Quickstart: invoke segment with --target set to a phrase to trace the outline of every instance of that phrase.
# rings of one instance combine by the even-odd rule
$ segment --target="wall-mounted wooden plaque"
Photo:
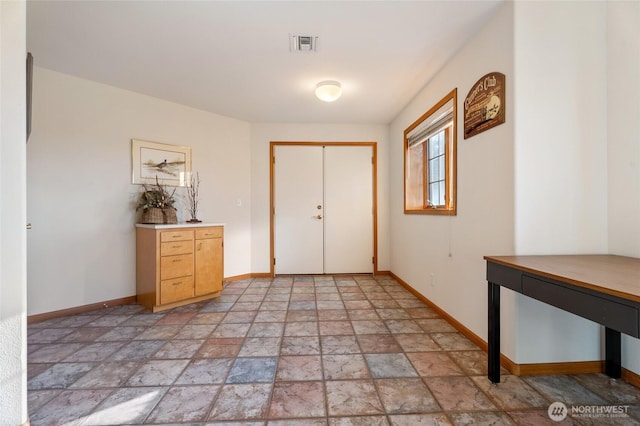
[[[464,140],[475,135],[505,122],[505,112],[506,108],[505,99],[505,75],[498,72],[493,72],[487,74],[479,79],[472,87],[468,93],[464,101]]]

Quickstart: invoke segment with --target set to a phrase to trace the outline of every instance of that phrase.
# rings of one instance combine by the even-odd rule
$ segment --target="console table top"
[[[484,256],[485,260],[541,276],[637,302],[640,302],[640,258],[611,255],[534,255],[530,256]]]

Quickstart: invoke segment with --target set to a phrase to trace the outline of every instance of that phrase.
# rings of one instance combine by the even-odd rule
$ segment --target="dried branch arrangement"
[[[175,201],[174,194],[175,196],[176,187],[170,192],[165,185],[160,184],[156,175],[156,183],[151,185],[147,184],[143,184],[144,191],[140,195],[138,202],[137,209],[141,208],[145,210],[151,208],[164,208],[173,207]]]
[[[187,188],[187,194],[189,206],[189,212],[192,218],[187,222],[194,223],[198,223],[202,221],[197,219],[197,214],[199,199],[199,188],[200,182],[199,173],[197,172],[191,175],[190,184]]]

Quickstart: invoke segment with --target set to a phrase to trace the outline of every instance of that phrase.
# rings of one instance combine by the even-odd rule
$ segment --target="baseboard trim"
[[[487,343],[481,338],[450,315],[403,280],[392,272],[389,274],[411,293],[423,302],[442,317],[467,338],[480,347],[485,351],[487,351]]]
[[[255,273],[249,274],[250,276],[250,278],[273,278],[273,275],[269,272],[265,272],[267,273]]]
[[[516,364],[507,358],[501,355],[501,363],[505,358],[509,362],[504,364],[505,368],[513,374],[519,376],[542,375],[549,375],[566,374],[570,375],[581,374],[604,373],[605,369],[605,361],[599,361],[570,362],[556,363],[522,364]],[[622,368],[621,379],[626,382],[640,389],[640,375],[623,367]]]
[[[225,277],[224,280],[226,282],[230,282],[248,279],[252,278],[252,275],[254,274],[243,274],[241,275],[233,276],[229,277]]]
[[[622,374],[621,376],[622,380],[628,383],[633,385],[638,388],[640,388],[640,374],[638,374],[623,367],[622,370]]]
[[[569,362],[547,363],[523,364],[518,364],[512,363],[513,367],[510,371],[515,375],[544,375],[567,374],[579,374],[598,373],[604,371],[604,361],[584,361],[582,362]]]
[[[106,308],[116,306],[137,303],[137,299],[136,295],[127,297],[89,304],[81,306],[32,315],[27,317],[27,324],[32,324],[65,316],[79,314]]]
[[[225,278],[225,281],[231,282],[241,280],[255,278],[273,278],[275,275],[269,272],[263,273],[251,273],[234,276]],[[375,271],[373,274],[375,276],[387,276],[392,275],[390,271]],[[346,273],[344,274],[327,274],[330,275],[334,275],[338,276],[342,275],[346,276],[351,275],[355,276],[368,275],[372,275],[364,273],[360,274],[352,274]],[[290,274],[285,274],[282,276],[287,276]],[[295,275],[301,275],[299,274],[292,274]]]
[[[100,302],[59,310],[33,315],[27,317],[27,324],[32,324],[49,320],[65,316],[84,313],[110,307],[128,304],[137,303],[137,296],[132,296]],[[225,282],[237,281],[245,279],[261,277],[269,277],[270,273],[258,273],[254,274],[250,273],[236,276],[227,277],[223,278]]]
[[[517,364],[503,354],[500,354],[501,365],[512,374],[518,376],[541,375],[572,374],[584,374],[604,372],[605,363],[601,360],[597,361],[571,362],[524,364]],[[405,288],[437,313],[453,326],[458,331],[486,352],[488,348],[487,342],[462,324],[391,271],[390,275]],[[640,375],[623,367],[622,370],[622,380],[635,386],[640,388]]]

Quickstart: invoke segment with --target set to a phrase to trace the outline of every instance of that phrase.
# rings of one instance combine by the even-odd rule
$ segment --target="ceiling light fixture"
[[[318,83],[315,90],[316,97],[321,100],[325,102],[333,102],[340,98],[342,91],[340,82],[336,81],[323,81]]]

